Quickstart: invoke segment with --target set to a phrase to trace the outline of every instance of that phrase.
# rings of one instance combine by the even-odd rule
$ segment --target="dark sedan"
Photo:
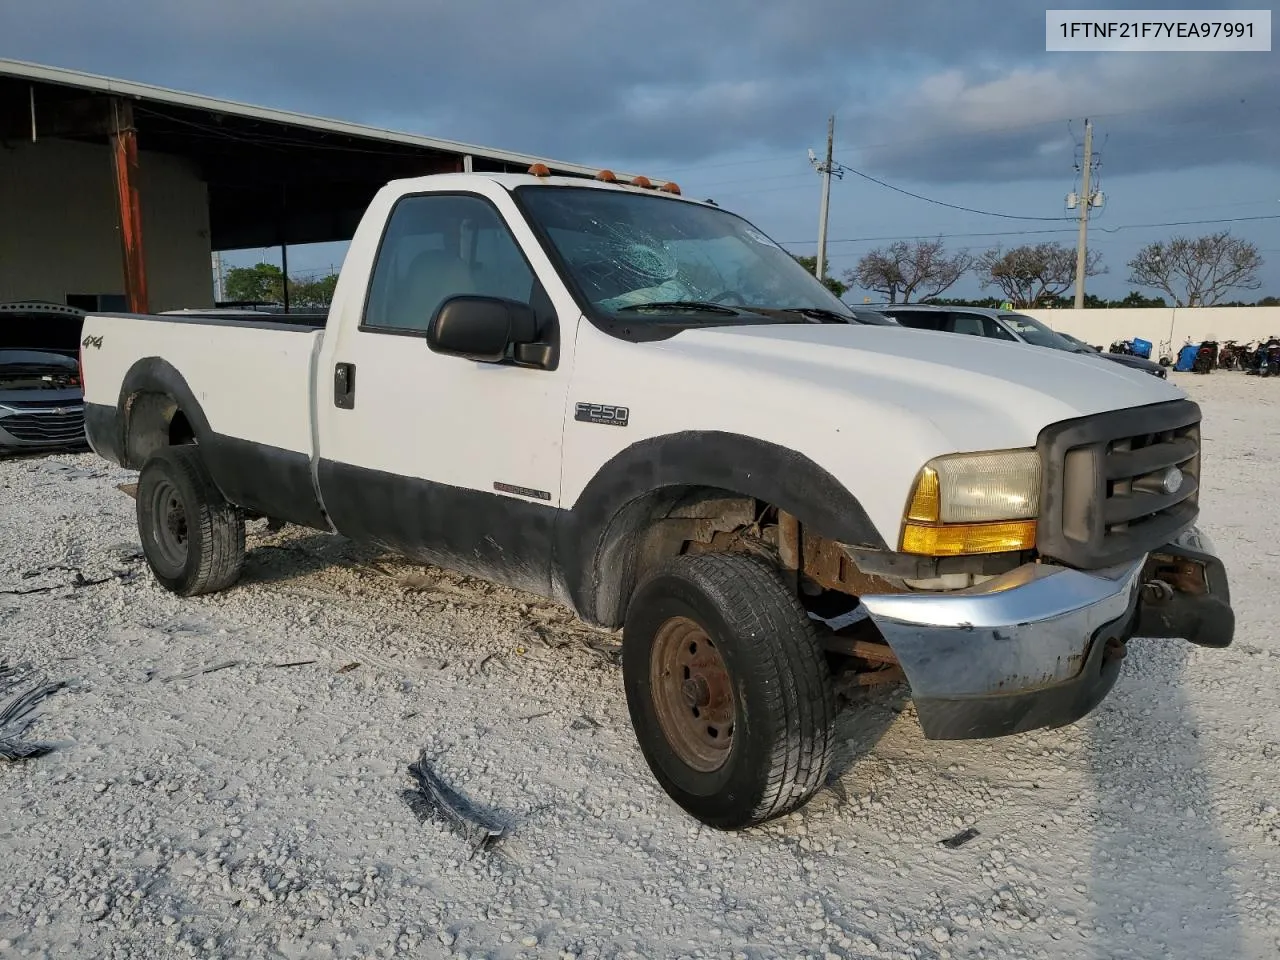
[[[59,304],[31,301],[0,304],[0,453],[36,452],[53,450],[86,449],[83,396],[78,359],[83,312]]]

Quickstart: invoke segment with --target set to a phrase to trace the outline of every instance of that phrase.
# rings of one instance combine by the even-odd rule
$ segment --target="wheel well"
[[[188,418],[179,408],[176,400],[171,395],[155,392],[141,392],[131,396],[126,405],[125,464],[137,470],[156,451],[168,446],[176,446],[195,442],[194,431]]]
[[[768,557],[771,550],[758,529],[761,510],[771,509],[753,498],[716,488],[693,486],[671,486],[652,491],[620,508],[607,526],[596,559],[595,620],[612,628],[622,624],[630,596],[644,575],[668,558],[687,552],[691,542],[704,546],[736,537]],[[776,562],[776,549],[770,558]]]
[[[632,501],[616,513],[607,526],[593,567],[596,571],[594,621],[611,629],[622,625],[630,597],[645,575],[669,558],[686,553],[746,553],[759,556],[779,569],[804,603],[834,616],[855,605],[857,596],[865,592],[898,592],[902,587],[887,580],[861,572],[838,543],[823,536],[816,529],[804,527],[796,517],[763,500],[722,489],[698,486],[672,486],[656,490]]]

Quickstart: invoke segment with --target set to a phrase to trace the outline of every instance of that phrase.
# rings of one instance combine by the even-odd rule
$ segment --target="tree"
[[[225,295],[229,301],[283,304],[284,298],[283,273],[279,267],[268,263],[259,263],[252,267],[238,267],[228,270],[225,281]],[[290,308],[299,307],[308,308],[327,307],[331,303],[337,281],[337,274],[330,274],[312,279],[291,276],[289,283],[289,298]]]
[[[846,272],[846,280],[868,290],[883,294],[890,303],[897,303],[899,293],[904,304],[919,292],[921,299],[935,298],[956,283],[974,265],[974,259],[966,250],[948,257],[941,239],[930,241],[897,241],[884,248],[878,248],[865,255],[853,270]]]
[[[291,279],[289,293],[290,305],[301,307],[328,307],[332,301],[338,277],[335,273],[309,280]]]
[[[1127,307],[1167,307],[1168,305],[1163,297],[1148,297],[1137,291],[1131,291],[1122,300],[1109,302],[1106,306]]]
[[[1175,237],[1167,242],[1158,241],[1144,246],[1128,264],[1131,270],[1130,282],[1161,290],[1174,300],[1176,306],[1209,306],[1218,302],[1229,289],[1257,289],[1261,284],[1257,274],[1264,260],[1252,242],[1233,237],[1226,230],[1197,238]]]
[[[977,258],[976,265],[983,289],[995,286],[1018,308],[1034,307],[1060,296],[1075,282],[1076,251],[1055,241],[1016,247],[1006,252],[997,247],[987,251]],[[1087,255],[1085,273],[1086,277],[1105,273],[1100,254],[1094,250]]]
[[[827,288],[838,298],[842,297],[849,289],[848,285],[831,276],[826,276],[822,281]],[[795,260],[811,274],[816,276],[817,262],[816,256],[795,256]]]
[[[228,300],[245,302],[278,303],[283,302],[283,273],[278,266],[261,262],[252,267],[235,267],[227,271],[225,282],[225,294]]]

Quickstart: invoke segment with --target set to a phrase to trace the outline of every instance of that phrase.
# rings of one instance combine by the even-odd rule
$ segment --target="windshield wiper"
[[[617,312],[637,312],[647,310],[663,312],[703,312],[729,316],[740,316],[742,311],[718,304],[696,301],[656,301],[630,305],[619,308]]]
[[[815,307],[803,307],[799,308],[784,308],[782,312],[796,314],[822,322],[831,323],[842,323],[847,324],[855,322],[855,317],[823,308]]]

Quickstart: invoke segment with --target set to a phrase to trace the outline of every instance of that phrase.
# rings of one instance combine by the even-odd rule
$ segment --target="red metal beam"
[[[131,107],[128,102],[113,100],[111,104],[111,143],[118,204],[119,224],[124,265],[125,289],[129,312],[148,313],[149,309],[138,180],[139,169],[136,136]]]

